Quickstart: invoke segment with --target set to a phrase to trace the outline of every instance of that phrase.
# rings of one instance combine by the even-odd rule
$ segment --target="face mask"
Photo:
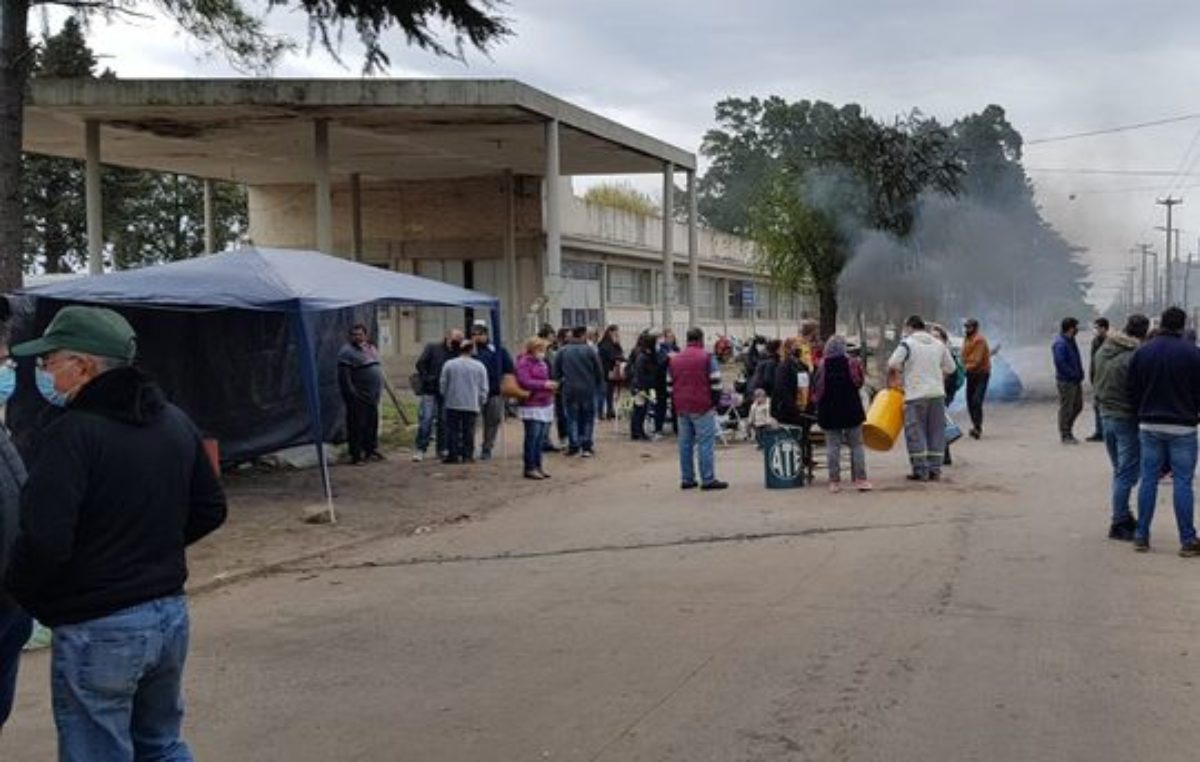
[[[66,406],[67,398],[55,389],[53,374],[39,367],[36,371],[36,381],[39,392],[48,403],[54,406],[61,407]]]
[[[535,359],[539,361],[544,361],[547,354],[543,353],[538,353],[534,355]]]
[[[16,370],[12,367],[5,366],[0,368],[0,405],[5,405],[15,391],[16,383]]]

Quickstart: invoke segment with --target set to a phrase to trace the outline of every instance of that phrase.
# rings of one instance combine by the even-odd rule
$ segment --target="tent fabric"
[[[29,288],[25,294],[70,302],[142,305],[190,309],[217,308],[310,313],[374,303],[479,308],[496,308],[496,297],[437,281],[382,269],[311,251],[250,247],[210,256]]]
[[[41,302],[100,304],[116,307],[213,312],[214,317],[238,310],[256,313],[276,313],[288,319],[292,339],[298,351],[300,388],[307,408],[309,439],[317,448],[325,496],[333,516],[333,498],[324,443],[327,431],[322,410],[321,378],[329,352],[320,348],[326,334],[314,322],[336,311],[377,304],[485,308],[491,312],[494,341],[501,344],[499,300],[490,295],[423,278],[359,264],[318,252],[250,247],[195,259],[30,288],[23,292]],[[287,348],[280,338],[273,343]],[[210,322],[209,331],[218,324]]]

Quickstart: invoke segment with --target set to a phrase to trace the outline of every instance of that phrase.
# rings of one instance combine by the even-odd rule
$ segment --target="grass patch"
[[[418,425],[419,404],[416,400],[405,394],[397,394],[405,417],[409,424],[405,424],[392,400],[386,394],[381,402],[380,415],[381,420],[380,439],[381,447],[385,449],[404,448],[412,448],[415,444]]]

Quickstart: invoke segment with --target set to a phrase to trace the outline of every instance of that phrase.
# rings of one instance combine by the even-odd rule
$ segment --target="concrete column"
[[[321,118],[314,121],[314,175],[316,202],[316,237],[318,250],[327,254],[333,254],[332,213],[329,130],[328,119]]]
[[[698,298],[700,286],[700,281],[698,255],[698,222],[697,199],[697,186],[695,169],[687,173],[688,205],[688,251],[689,273],[689,322],[692,327],[698,326],[700,322],[700,317],[698,313]]]
[[[607,261],[601,262],[600,277],[600,307],[603,325],[606,327],[612,322],[609,317],[607,312],[608,304],[608,296],[607,298],[609,274]]]
[[[674,244],[673,240],[674,226],[674,164],[666,162],[663,171],[663,202],[662,206],[663,218],[662,245],[663,267],[663,285],[661,297],[663,301],[662,311],[663,319],[663,327],[673,329],[674,285]]]
[[[546,218],[545,223],[546,242],[544,284],[550,323],[557,326],[562,320],[561,299],[562,295],[561,272],[562,259],[561,222],[559,120],[551,119],[545,124],[545,150],[544,185]]]
[[[214,182],[209,178],[204,178],[203,183],[204,247],[204,253],[209,256],[215,253],[216,242],[214,191]]]
[[[515,349],[521,349],[520,320],[522,311],[520,307],[519,277],[516,248],[516,213],[515,180],[512,170],[504,170],[502,185],[505,198],[505,222],[503,236],[503,254],[505,266],[507,287],[504,297],[507,303],[502,306],[505,317],[507,342]]]
[[[100,124],[95,120],[87,120],[85,124],[86,178],[86,222],[88,246],[88,268],[91,275],[103,274],[103,252],[104,248],[102,216],[101,163]]]
[[[725,335],[729,334],[729,278],[722,278],[718,280],[720,296],[719,309],[719,317],[722,323],[722,330]]]
[[[351,228],[351,260],[355,262],[361,262],[363,258],[363,234],[361,200],[361,179],[359,173],[351,173],[350,178]]]

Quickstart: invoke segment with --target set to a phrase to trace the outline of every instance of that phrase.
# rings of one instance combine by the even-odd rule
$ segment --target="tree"
[[[79,161],[45,156],[22,155],[21,197],[23,204],[24,270],[39,268],[48,273],[69,272],[86,263],[87,249],[83,171]],[[79,20],[69,17],[58,34],[46,37],[34,60],[33,77],[91,77],[95,75],[96,58],[87,44]]]
[[[21,286],[23,259],[21,172],[24,93],[35,64],[36,53],[28,38],[28,14],[33,5],[57,5],[73,9],[80,16],[99,14],[111,16],[132,15],[153,7],[174,19],[183,30],[208,47],[224,52],[234,64],[255,70],[267,71],[283,52],[295,48],[296,42],[272,33],[237,0],[0,0],[0,291],[8,291]],[[309,19],[309,37],[337,59],[346,26],[352,27],[364,49],[366,74],[382,71],[389,65],[382,36],[393,29],[402,32],[408,43],[435,54],[462,57],[467,45],[483,51],[512,33],[506,19],[498,13],[499,0],[268,0],[267,8],[286,7],[302,11]],[[450,41],[443,39],[436,30],[443,28],[450,30]]]
[[[820,301],[822,331],[828,334],[836,329],[839,278],[863,230],[883,230],[903,239],[912,232],[922,194],[929,191],[955,195],[961,171],[949,133],[934,121],[914,113],[887,126],[867,116],[857,104],[838,107],[820,101],[791,103],[775,96],[765,99],[728,99],[716,105],[718,127],[707,133],[700,151],[713,162],[700,183],[700,209],[710,225],[754,238],[761,246],[760,268],[781,287],[794,289],[811,283]]]
[[[196,256],[204,251],[203,181],[187,176],[106,167],[102,168],[104,237],[110,246],[114,265],[119,269]],[[25,154],[22,182],[24,210],[25,269],[50,273],[69,272],[86,267],[87,253],[84,167],[78,160]],[[95,77],[96,57],[85,41],[79,21],[69,17],[59,33],[46,37],[38,51],[33,77]],[[225,183],[214,184],[216,239],[219,246],[235,239],[247,226],[246,193],[241,186]],[[106,70],[101,77],[114,76]]]

